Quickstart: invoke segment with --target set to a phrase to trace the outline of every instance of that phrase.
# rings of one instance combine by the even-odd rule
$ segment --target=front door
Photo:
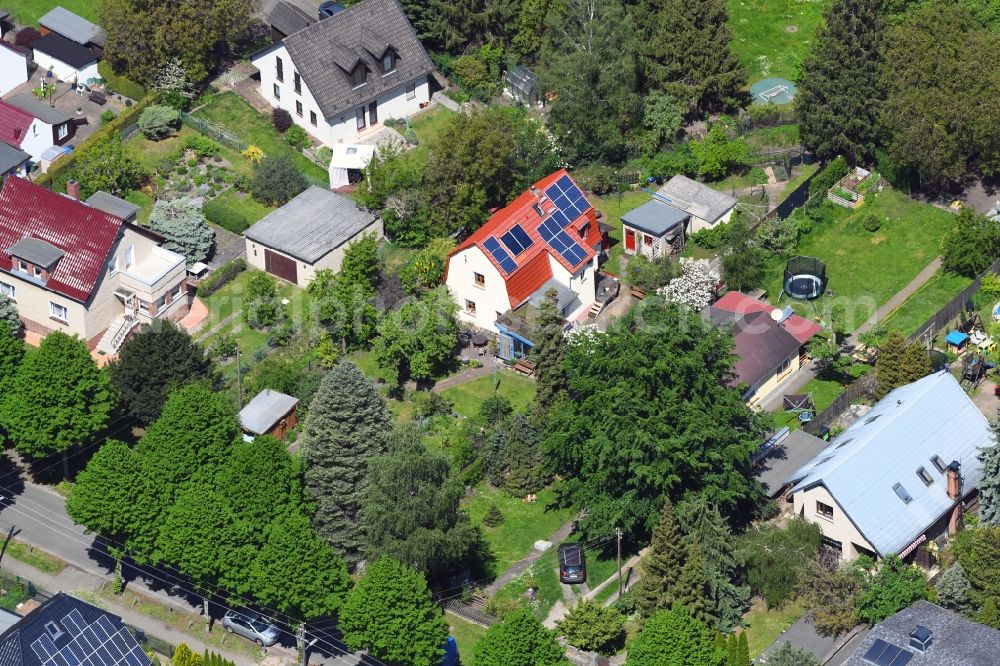
[[[265,249],[265,270],[269,273],[294,284],[297,284],[297,266],[295,260],[278,254],[268,249]]]
[[[373,125],[377,124],[378,120],[377,109],[377,101],[372,101],[369,105],[369,110],[368,115],[369,125]]]
[[[625,229],[625,247],[626,251],[631,252],[635,252],[636,243],[635,232],[630,229]]]

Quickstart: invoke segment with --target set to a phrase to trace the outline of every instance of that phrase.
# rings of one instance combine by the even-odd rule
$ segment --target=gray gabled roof
[[[247,431],[257,435],[262,435],[268,432],[284,417],[296,407],[299,402],[298,398],[265,388],[251,400],[237,415],[242,428]]]
[[[973,621],[959,614],[926,601],[921,600],[875,625],[865,638],[845,662],[843,666],[870,666],[871,662],[865,661],[864,656],[878,639],[912,653],[907,666],[987,666],[998,663],[1000,651],[1000,631]],[[909,645],[909,635],[918,625],[930,630],[932,642],[928,649],[922,653]]]
[[[82,45],[90,43],[101,45],[105,42],[105,35],[102,29],[98,26],[61,6],[57,6],[38,20],[39,25]]]
[[[785,479],[803,465],[811,460],[828,446],[827,442],[802,430],[793,430],[769,450],[760,460],[755,467],[755,475],[761,483],[768,495],[772,496],[785,485]]]
[[[662,237],[670,231],[679,228],[683,229],[683,225],[690,217],[689,213],[654,199],[645,203],[621,216],[622,222],[626,225],[640,230],[657,237]]]
[[[268,19],[271,26],[286,37],[317,22],[318,17],[308,14],[299,7],[284,0],[279,0],[269,14]]]
[[[140,207],[111,194],[103,191],[97,191],[84,202],[88,205],[120,218],[126,221],[132,221],[139,211]]]
[[[25,94],[20,94],[5,100],[7,103],[29,114],[47,124],[52,125],[57,125],[68,122],[72,118],[64,113],[35,98]]]
[[[311,186],[282,207],[266,216],[244,232],[247,238],[311,264],[317,261],[336,248],[351,240],[374,222],[376,216],[362,210],[349,198],[317,186]]]
[[[0,142],[0,175],[4,174],[14,169],[24,163],[30,160],[31,156],[28,154],[1,141]]]
[[[383,94],[433,72],[434,67],[397,0],[365,0],[285,38],[284,43],[295,66],[325,117],[329,118],[360,106]],[[382,75],[380,58],[387,44],[397,53],[396,70],[386,75]],[[367,84],[352,89],[350,70],[359,60],[368,67]]]
[[[732,197],[682,175],[676,175],[660,188],[657,193],[666,203],[685,211],[710,223],[714,223],[728,212],[737,204],[737,200]]]
[[[48,242],[40,239],[29,237],[24,237],[9,247],[6,252],[12,256],[27,260],[33,264],[48,270],[60,259],[66,255],[64,251]]]
[[[967,494],[977,488],[982,476],[982,468],[977,458],[979,448],[994,446],[989,423],[951,374],[944,370],[894,390],[876,404],[874,408],[835,438],[817,457],[789,477],[794,493],[823,484],[861,533],[881,556],[901,552],[954,506],[948,495],[946,474],[940,471],[932,460],[937,455],[946,467],[953,461],[959,461],[963,492]],[[933,481],[927,486],[916,471],[922,467]],[[900,484],[911,501],[905,502],[893,488]]]

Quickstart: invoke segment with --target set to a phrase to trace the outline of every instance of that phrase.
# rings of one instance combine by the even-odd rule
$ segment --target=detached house
[[[448,258],[445,281],[460,308],[459,319],[482,329],[498,332],[500,339],[500,357],[507,359],[523,357],[531,346],[531,310],[541,303],[549,289],[556,289],[561,314],[571,321],[586,315],[595,305],[609,301],[617,294],[617,282],[597,274],[598,259],[604,248],[605,240],[593,207],[565,170],[559,170],[538,182],[506,207],[498,211],[479,229],[456,248]]]
[[[261,94],[273,107],[287,110],[295,122],[323,144],[353,143],[362,132],[389,119],[401,119],[419,110],[430,98],[429,77],[435,69],[397,0],[366,0],[298,31],[251,57],[252,63],[260,70]]]
[[[42,336],[57,330],[85,339],[89,347],[113,355],[133,328],[159,317],[178,318],[186,314],[190,306],[185,286],[186,263],[183,256],[160,247],[163,237],[68,196],[54,193],[15,176],[9,176],[0,191],[0,292],[14,301],[26,331]],[[76,184],[71,180],[67,187],[76,195]]]
[[[788,478],[795,514],[820,526],[824,542],[850,561],[862,554],[880,558],[895,554],[929,568],[934,564],[934,553],[960,528],[963,511],[977,499],[982,470],[977,455],[980,448],[994,446],[989,423],[947,369],[894,390],[839,435],[819,455]]]
[[[62,145],[71,139],[75,129],[70,118],[61,112],[31,97],[24,95],[17,95],[6,101],[0,101],[0,140],[12,147],[17,148],[30,155],[32,160],[36,162],[40,161],[45,150],[54,145]]]

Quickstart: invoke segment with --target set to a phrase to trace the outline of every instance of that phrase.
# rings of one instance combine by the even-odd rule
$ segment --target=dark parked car
[[[585,555],[582,545],[578,543],[563,543],[558,548],[559,572],[559,578],[561,583],[572,584],[580,584],[586,581]]]
[[[242,610],[238,611],[228,610],[222,620],[223,627],[229,632],[237,634],[254,641],[259,645],[267,647],[275,644],[280,636],[280,630],[265,617],[253,611]]]

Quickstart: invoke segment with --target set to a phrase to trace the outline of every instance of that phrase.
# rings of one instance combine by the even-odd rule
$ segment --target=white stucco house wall
[[[33,162],[39,162],[44,151],[54,145],[63,145],[72,138],[75,128],[70,118],[61,112],[34,98],[24,95],[17,95],[5,101],[0,101],[0,140],[29,154]]]
[[[29,52],[17,48],[0,40],[0,96],[5,95],[18,86],[28,81],[28,74]]]
[[[287,110],[294,121],[322,144],[332,147],[341,143],[353,143],[366,132],[390,119],[400,120],[420,110],[430,99],[430,77],[434,67],[396,0],[365,0],[360,3],[302,29],[252,56],[251,63],[260,70],[260,93],[273,107]]]
[[[31,45],[35,62],[38,66],[40,72],[52,71],[53,76],[62,82],[85,84],[87,80],[100,78],[97,66],[99,58],[95,51],[57,33],[51,32],[36,40]]]

